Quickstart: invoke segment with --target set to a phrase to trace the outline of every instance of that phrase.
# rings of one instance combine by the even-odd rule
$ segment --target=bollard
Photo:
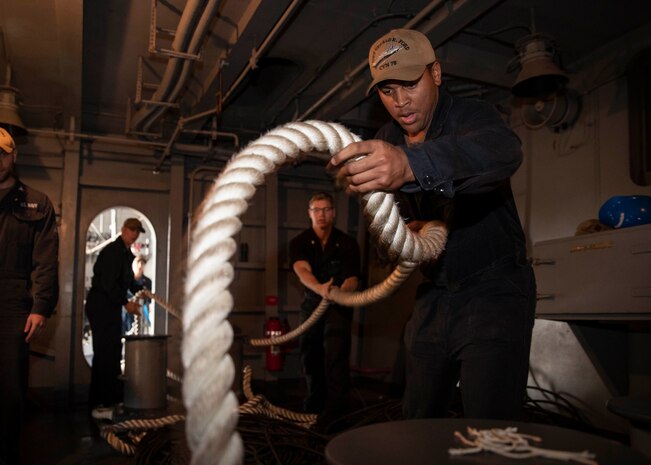
[[[124,407],[134,409],[165,409],[167,404],[167,335],[134,335],[125,337],[124,401]]]

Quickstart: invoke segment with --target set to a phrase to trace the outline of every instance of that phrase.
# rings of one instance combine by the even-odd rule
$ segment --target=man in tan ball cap
[[[403,409],[406,418],[445,417],[458,384],[465,417],[516,419],[520,416],[525,396],[536,293],[534,275],[526,257],[525,239],[510,185],[510,177],[516,172],[523,159],[520,141],[493,105],[484,101],[458,98],[447,91],[443,82],[441,65],[427,37],[417,30],[396,29],[385,34],[370,47],[368,61],[372,80],[367,92],[375,92],[393,120],[381,128],[374,139],[350,144],[330,160],[330,169],[350,193],[365,194],[375,190],[393,191],[402,217],[412,230],[418,230],[428,221],[444,222],[449,230],[446,248],[437,260],[421,267],[425,280],[418,289],[415,308],[405,329],[406,381]]]

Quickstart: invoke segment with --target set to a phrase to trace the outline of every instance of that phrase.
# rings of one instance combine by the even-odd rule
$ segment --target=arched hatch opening
[[[142,213],[134,208],[123,206],[114,206],[106,209],[98,214],[90,224],[86,233],[85,248],[84,277],[84,306],[85,308],[86,297],[91,287],[93,275],[93,267],[101,250],[120,236],[122,225],[127,218],[136,218],[140,220],[145,230],[130,248],[135,257],[134,270],[140,265],[144,277],[151,279],[151,291],[155,293],[156,285],[156,233],[150,220]],[[132,334],[137,330],[139,334],[152,334],[155,326],[155,312],[152,303],[146,302],[142,309],[144,314],[141,320],[141,327],[137,328],[133,325],[133,320],[122,308],[123,320],[123,335]],[[92,365],[93,352],[92,343],[92,334],[88,320],[84,311],[83,316],[82,341],[82,349],[84,357],[89,366]]]

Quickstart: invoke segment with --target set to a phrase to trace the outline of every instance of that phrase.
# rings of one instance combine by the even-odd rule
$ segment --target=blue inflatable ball
[[[607,200],[601,207],[599,211],[599,221],[603,224],[610,226],[617,229],[647,224],[651,223],[651,196],[641,195],[633,196],[614,196]]]

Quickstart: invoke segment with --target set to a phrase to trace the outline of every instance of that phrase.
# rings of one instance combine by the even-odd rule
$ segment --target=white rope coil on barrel
[[[233,306],[233,299],[228,289],[235,273],[229,260],[236,251],[236,243],[233,237],[243,227],[239,218],[248,208],[247,201],[254,195],[256,187],[264,183],[265,176],[283,164],[311,151],[336,153],[349,144],[360,139],[340,124],[317,121],[289,123],[274,129],[253,142],[233,157],[217,179],[200,207],[192,233],[192,248],[188,257],[183,318],[184,338],[182,348],[182,359],[185,370],[183,388],[184,402],[187,410],[186,433],[194,465],[231,464],[241,463],[243,450],[240,438],[235,432],[238,414],[238,400],[230,389],[234,376],[234,365],[228,353],[233,337],[233,332],[227,318]],[[446,237],[445,227],[435,225],[423,229],[431,234],[416,234],[410,231],[401,218],[392,194],[380,192],[364,195],[365,215],[371,219],[369,228],[389,254],[413,269],[420,262],[437,257],[443,249]]]

